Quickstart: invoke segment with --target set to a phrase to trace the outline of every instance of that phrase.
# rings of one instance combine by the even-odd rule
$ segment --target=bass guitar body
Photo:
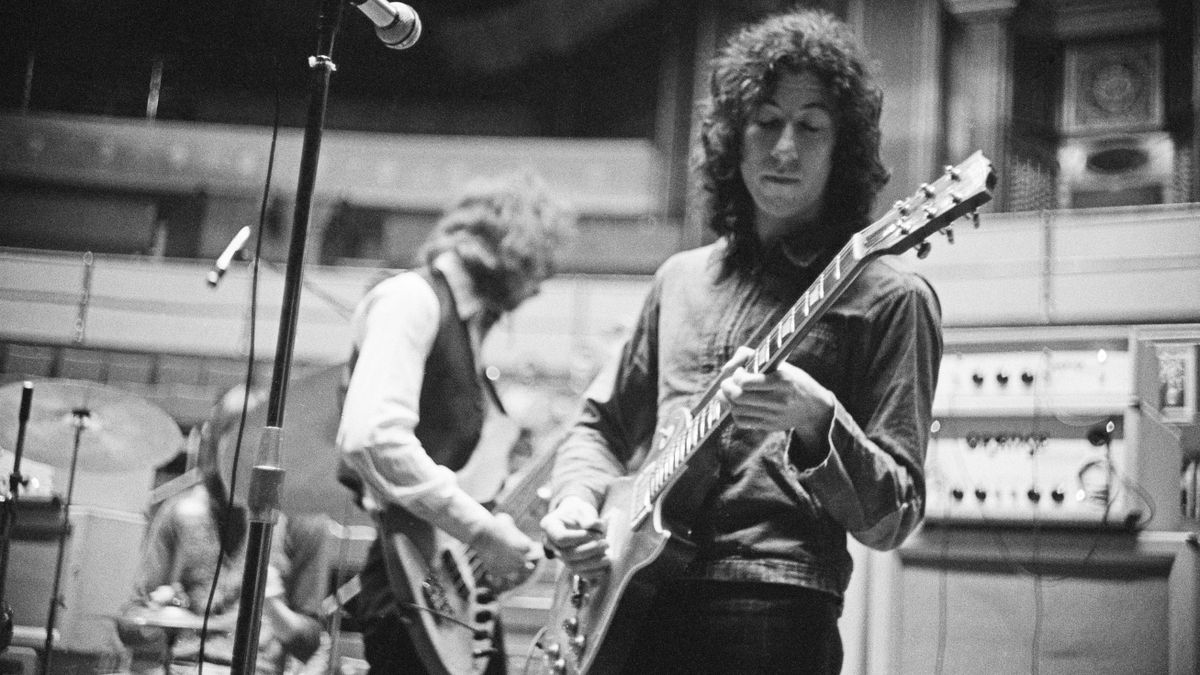
[[[391,586],[410,636],[430,673],[441,675],[476,675],[484,671],[496,649],[494,642],[498,601],[497,593],[475,575],[472,552],[462,543],[401,509],[392,507],[379,514],[379,527],[384,539],[382,548]]]
[[[377,516],[384,559],[391,589],[397,600],[406,629],[428,672],[437,675],[475,675],[484,672],[501,647],[496,634],[501,598],[528,583],[538,571],[533,565],[511,578],[491,575],[472,548],[397,506],[389,506]],[[490,454],[492,462],[474,473],[481,480],[472,480],[460,473],[464,489],[488,487],[480,498],[495,498],[494,513],[508,515],[520,530],[536,537],[537,523],[545,512],[545,500],[541,490],[548,480],[554,452],[549,446],[512,477],[506,473],[508,452]],[[503,431],[492,423],[487,442],[492,444],[517,438],[519,433]],[[500,481],[490,482],[488,470],[502,477]],[[507,475],[510,483],[499,489]]]

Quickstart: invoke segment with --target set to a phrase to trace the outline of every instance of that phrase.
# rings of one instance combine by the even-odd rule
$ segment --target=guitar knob
[[[579,653],[583,651],[586,643],[586,637],[582,635],[576,635],[569,640],[569,644],[573,651]]]
[[[489,640],[492,636],[490,632],[482,629],[478,629],[473,632],[473,638],[476,640]]]
[[[544,651],[547,656],[552,659],[558,659],[561,655],[561,646],[557,643],[552,643],[545,648]]]
[[[477,649],[472,651],[472,657],[476,659],[495,656],[499,653],[497,649],[493,648],[486,648],[484,649]]]
[[[577,634],[579,629],[579,622],[577,617],[569,617],[563,621],[562,627],[566,633],[573,636]]]
[[[483,588],[478,591],[476,598],[477,602],[484,604],[489,604],[495,600],[495,593],[489,588]]]
[[[567,665],[565,659],[558,658],[553,661],[554,662],[550,665],[552,673],[559,674],[565,673],[567,669]]]
[[[476,622],[481,623],[485,623],[490,622],[494,618],[494,614],[489,610],[480,610],[475,616]]]

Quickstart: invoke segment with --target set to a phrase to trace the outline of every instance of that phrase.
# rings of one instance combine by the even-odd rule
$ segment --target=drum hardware
[[[149,607],[130,612],[122,616],[121,620],[140,627],[150,627],[163,629],[165,645],[163,668],[164,675],[171,673],[174,646],[180,634],[184,631],[226,631],[232,628],[232,621],[226,617],[206,622],[205,617],[175,605],[167,605],[160,607]]]
[[[32,444],[29,454],[31,459],[58,467],[67,466],[67,487],[57,539],[57,554],[48,611],[41,673],[51,673],[54,633],[60,600],[60,586],[76,473],[79,468],[98,472],[130,470],[158,465],[169,459],[181,447],[182,435],[174,420],[157,406],[137,396],[115,388],[90,382],[69,380],[45,380],[38,382],[38,405],[25,410],[25,391],[33,385],[28,382],[0,387],[0,445],[8,446],[10,437],[16,436],[21,446],[27,431]],[[18,389],[22,390],[18,428],[14,430],[3,427]]]

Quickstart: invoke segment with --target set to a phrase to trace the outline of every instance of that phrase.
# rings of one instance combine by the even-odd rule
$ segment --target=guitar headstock
[[[949,228],[952,222],[989,201],[996,179],[989,160],[978,150],[958,166],[947,167],[943,175],[931,183],[924,184],[908,198],[896,202],[887,214],[860,233],[864,255],[898,254],[916,246],[923,258],[922,247],[928,247],[925,238],[943,229],[952,240],[952,232]]]

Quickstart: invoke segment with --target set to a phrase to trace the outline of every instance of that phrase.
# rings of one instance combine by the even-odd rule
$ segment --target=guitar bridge
[[[426,605],[432,610],[434,620],[440,623],[444,617],[453,619],[454,611],[448,600],[445,588],[431,575],[424,580],[421,586]]]

